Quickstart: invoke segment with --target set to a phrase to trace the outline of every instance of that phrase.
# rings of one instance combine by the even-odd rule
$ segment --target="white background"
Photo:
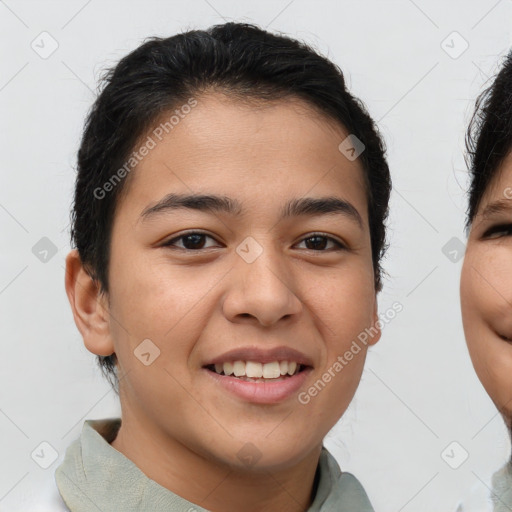
[[[464,132],[476,97],[512,43],[512,2],[472,0],[320,1],[290,0],[247,2],[230,0],[146,1],[28,1],[0,0],[0,124],[0,227],[1,231],[0,298],[2,360],[0,366],[0,511],[36,510],[20,504],[34,496],[36,501],[53,483],[53,473],[69,444],[79,435],[84,419],[118,416],[120,412],[116,397],[96,367],[95,357],[85,349],[74,323],[64,289],[64,259],[69,249],[69,219],[77,151],[86,112],[92,104],[100,73],[152,35],[167,36],[193,28],[205,28],[224,21],[246,21],[305,40],[342,67],[352,92],[363,100],[385,136],[394,187],[389,225],[390,249],[384,264],[388,275],[378,301],[382,312],[398,300],[404,309],[385,327],[382,339],[370,352],[359,389],[349,410],[325,441],[344,470],[354,473],[362,482],[377,512],[420,512],[455,511],[457,504],[504,463],[511,449],[502,421],[474,374],[465,344],[460,316],[458,288],[462,261],[452,262],[441,250],[453,236],[465,243],[463,227],[467,181],[463,153]],[[40,468],[30,456],[43,440],[53,445],[60,457],[47,469]],[[60,46],[49,58],[43,60],[30,46],[42,31],[48,31]],[[440,454],[455,440],[470,454],[458,469],[451,469]],[[42,237],[48,237],[59,251],[44,264],[31,250]],[[451,58],[463,48],[463,40],[453,35],[443,44],[453,46],[450,57],[441,44],[455,30],[470,46],[457,58]]]

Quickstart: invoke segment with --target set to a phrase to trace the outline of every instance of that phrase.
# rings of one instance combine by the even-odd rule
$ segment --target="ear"
[[[85,347],[91,352],[98,355],[107,356],[114,353],[114,347],[110,332],[108,298],[105,294],[99,295],[99,284],[92,279],[83,266],[77,250],[72,250],[66,257],[65,289],[69,300],[76,325],[83,338]]]
[[[368,345],[374,345],[380,340],[381,336],[381,321],[379,320],[377,298],[375,294],[374,299],[374,303],[373,320],[371,330],[372,335],[370,336],[368,341]]]

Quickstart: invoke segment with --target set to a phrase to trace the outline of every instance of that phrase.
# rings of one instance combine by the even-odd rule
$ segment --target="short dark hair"
[[[101,77],[102,88],[87,117],[78,154],[78,165],[71,224],[71,242],[77,249],[84,267],[98,285],[101,293],[109,294],[108,273],[111,233],[115,211],[120,195],[126,187],[126,179],[110,188],[108,194],[98,192],[126,162],[136,145],[162,115],[194,96],[210,90],[222,92],[235,99],[269,101],[298,97],[328,117],[340,123],[352,134],[362,141],[365,147],[359,157],[365,175],[373,263],[376,291],[381,289],[381,260],[387,248],[385,222],[387,218],[391,184],[389,169],[385,157],[385,144],[362,102],[349,93],[341,69],[304,43],[281,35],[275,35],[252,24],[230,22],[202,30],[193,30],[166,38],[152,37],[122,59]],[[111,383],[117,384],[114,355],[98,357],[100,367]]]
[[[475,103],[475,108],[466,133],[466,162],[470,175],[469,197],[466,221],[466,229],[469,228],[477,212],[484,194],[503,161],[512,148],[512,51],[507,54],[497,75],[492,79],[492,83],[479,95]]]

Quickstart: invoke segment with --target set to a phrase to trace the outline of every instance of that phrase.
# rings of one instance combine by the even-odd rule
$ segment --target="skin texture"
[[[314,368],[300,392],[311,386],[351,345],[361,331],[374,325],[378,317],[363,171],[359,161],[349,161],[337,148],[348,133],[341,126],[309,108],[302,100],[289,98],[269,104],[236,102],[216,92],[197,97],[198,105],[136,166],[114,217],[109,275],[110,298],[102,297],[82,266],[75,250],[67,256],[66,288],[76,322],[88,350],[97,355],[117,354],[123,424],[112,446],[132,460],[148,477],[187,499],[213,511],[262,510],[304,511],[312,503],[314,478],[323,438],[344,413],[358,387],[368,347],[364,347],[306,406],[297,401],[297,394],[277,404],[255,404],[227,393],[201,368],[208,360],[236,347],[250,345],[265,348],[287,345],[310,356]],[[141,222],[140,213],[169,193],[218,193],[242,202],[244,215],[179,210],[168,211]],[[279,211],[288,199],[306,197],[335,196],[351,203],[361,216],[361,225],[347,215],[303,216],[279,220]],[[162,351],[150,366],[144,366],[133,352],[143,339],[150,339]],[[185,250],[184,239],[176,240],[174,248],[161,245],[192,229],[207,232],[200,249]],[[248,235],[255,239],[264,252],[250,265],[235,250]],[[236,454],[249,442],[256,446],[261,458],[248,467]],[[321,231],[347,246],[340,251],[328,238],[319,250],[310,237]],[[378,342],[380,330],[367,344]]]
[[[512,187],[512,157],[509,155],[498,170],[485,193],[474,219],[468,239],[460,286],[462,315],[465,335],[473,364],[477,374],[489,395],[503,416],[509,430],[511,426],[512,410],[512,340],[512,298]],[[489,206],[499,201],[502,207],[499,211],[489,211]]]

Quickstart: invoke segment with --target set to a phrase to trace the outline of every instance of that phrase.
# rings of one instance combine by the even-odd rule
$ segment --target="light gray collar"
[[[72,512],[83,512],[115,510],[130,512],[151,510],[153,512],[167,511],[182,512],[208,512],[207,510],[182,498],[149,478],[129,459],[109,444],[115,437],[121,423],[120,417],[101,420],[85,420],[80,437],[67,448],[64,460],[54,474],[61,495],[66,504]],[[356,478],[351,473],[341,472],[336,460],[323,446],[319,461],[319,479],[315,500],[307,512],[374,512],[366,493]]]

